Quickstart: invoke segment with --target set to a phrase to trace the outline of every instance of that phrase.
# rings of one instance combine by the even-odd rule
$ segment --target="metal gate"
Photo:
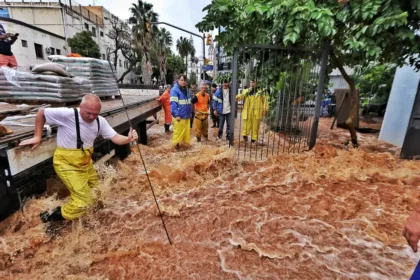
[[[316,140],[322,98],[323,94],[330,47],[327,43],[323,49],[302,49],[260,45],[245,45],[234,52],[232,74],[232,100],[236,100],[232,105],[230,139],[230,145],[235,146],[239,157],[251,160],[256,160],[283,153],[297,153],[314,148]]]
[[[407,129],[403,144],[402,146],[401,155],[400,155],[402,159],[418,159],[420,155],[420,147],[419,143],[420,137],[420,80],[419,82],[416,97],[414,101],[413,108],[411,115],[410,121]]]

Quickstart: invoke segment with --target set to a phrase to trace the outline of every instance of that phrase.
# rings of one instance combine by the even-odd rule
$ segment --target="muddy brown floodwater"
[[[285,154],[257,162],[239,161],[225,143],[214,141],[215,130],[209,142],[202,144],[193,143],[191,148],[175,152],[168,143],[170,136],[164,135],[162,126],[155,126],[150,132],[150,146],[141,148],[174,245],[168,244],[139,159],[135,154],[113,166],[100,168],[103,209],[96,209],[81,219],[60,228],[58,237],[47,236],[38,215],[41,210],[62,204],[65,195],[60,186],[50,189],[49,194],[41,198],[27,201],[23,214],[17,213],[0,223],[0,279],[408,279],[419,257],[410,250],[401,234],[407,216],[420,197],[420,165],[413,161],[398,160],[398,149],[377,141],[374,136],[361,136],[361,149],[348,151],[341,143],[348,139],[347,132],[336,130],[330,133],[328,127],[330,121],[322,120],[319,140],[315,150],[297,155]]]

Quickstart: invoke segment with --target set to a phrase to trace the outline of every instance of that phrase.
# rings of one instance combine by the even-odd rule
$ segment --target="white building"
[[[345,80],[338,68],[336,69],[334,69],[329,75],[329,82],[330,84],[329,89],[332,93],[335,89],[345,89],[349,88],[349,86],[347,82]],[[354,70],[346,66],[344,67],[348,75],[351,76],[354,74]]]
[[[0,22],[8,33],[20,33],[19,38],[12,47],[12,51],[16,57],[20,69],[25,69],[34,64],[48,62],[47,55],[58,54],[66,55],[71,52],[67,44],[67,39],[72,37],[78,32],[85,30],[92,32],[92,38],[98,43],[101,53],[101,58],[106,60],[109,52],[114,49],[115,44],[107,35],[112,28],[110,20],[114,17],[111,13],[101,6],[82,6],[73,0],[61,0],[63,1],[39,2],[4,2],[0,3]],[[117,66],[117,76],[120,77],[128,68],[128,63],[120,52],[119,52]],[[139,77],[131,72],[124,77],[124,83],[139,83]]]

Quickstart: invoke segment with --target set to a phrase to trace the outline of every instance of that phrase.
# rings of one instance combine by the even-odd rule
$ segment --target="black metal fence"
[[[251,160],[263,159],[271,155],[278,155],[282,153],[297,153],[314,148],[320,115],[321,99],[323,94],[329,50],[329,44],[323,49],[300,49],[261,45],[246,45],[235,51],[232,64],[232,91],[237,101],[232,111],[238,113],[232,116],[230,142],[237,150],[239,157]],[[239,133],[235,138],[234,133]]]
[[[118,87],[121,89],[136,89],[153,90],[159,90],[159,85],[153,85],[135,84],[118,84]]]

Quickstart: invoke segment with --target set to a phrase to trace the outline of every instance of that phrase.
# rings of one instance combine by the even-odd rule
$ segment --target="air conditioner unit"
[[[51,50],[48,46],[45,50],[47,54],[51,54]]]

